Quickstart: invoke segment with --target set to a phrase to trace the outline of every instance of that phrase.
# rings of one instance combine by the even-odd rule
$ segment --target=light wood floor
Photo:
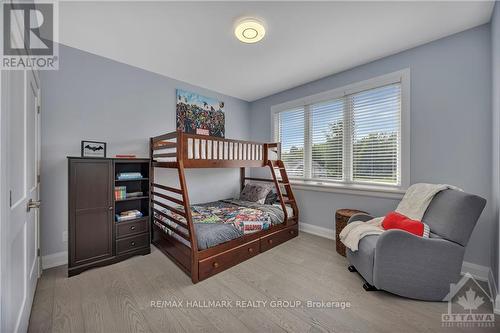
[[[30,332],[265,332],[455,332],[461,330],[441,327],[441,313],[446,312],[446,303],[424,302],[405,299],[383,292],[365,292],[361,286],[363,282],[358,275],[347,271],[345,259],[336,253],[333,241],[302,233],[299,237],[193,286],[187,276],[159,251],[154,248],[151,255],[136,257],[117,264],[88,271],[70,278],[66,278],[66,266],[45,270],[37,288],[29,326]],[[306,301],[348,301],[352,306],[347,309],[316,309],[305,306],[296,308],[272,308],[270,302],[274,300],[301,301],[304,306]],[[186,300],[206,301],[215,300],[233,300],[232,306],[223,308],[187,308]],[[183,308],[155,308],[151,306],[151,301],[167,301],[184,300]],[[243,308],[235,305],[238,300],[267,301],[267,307]],[[463,332],[494,332],[495,329],[467,329]],[[496,330],[500,326],[497,316]]]

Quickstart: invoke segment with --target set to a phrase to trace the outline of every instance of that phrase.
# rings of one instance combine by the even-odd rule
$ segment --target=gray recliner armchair
[[[367,282],[362,286],[367,290],[384,290],[402,296],[421,300],[442,301],[449,291],[450,283],[455,283],[459,280],[465,248],[478,219],[487,201],[478,196],[455,190],[449,189],[440,192],[432,200],[423,217],[422,221],[428,224],[430,228],[430,238],[423,238],[401,230],[389,230],[379,235],[370,235],[361,239],[356,252],[347,249],[346,255],[350,265],[348,269],[352,272],[358,271]],[[349,223],[353,221],[368,221],[373,217],[363,214],[358,214],[351,217]]]

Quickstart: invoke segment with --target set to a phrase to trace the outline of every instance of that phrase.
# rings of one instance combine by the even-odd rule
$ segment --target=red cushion
[[[409,219],[410,218],[394,211],[387,214],[384,219],[382,223],[382,227],[386,230],[395,229],[400,229],[419,236],[424,236],[424,232],[425,226],[421,221]]]

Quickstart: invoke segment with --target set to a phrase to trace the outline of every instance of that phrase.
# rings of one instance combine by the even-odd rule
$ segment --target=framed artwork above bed
[[[199,95],[195,93],[177,89],[176,92],[176,118],[177,130],[192,134],[206,135],[225,138],[225,125],[224,102],[212,98]]]

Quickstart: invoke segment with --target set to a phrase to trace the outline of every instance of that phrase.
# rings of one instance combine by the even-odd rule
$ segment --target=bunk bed
[[[150,138],[150,153],[151,163],[150,178],[151,184],[150,209],[152,237],[152,243],[190,276],[193,284],[207,278],[291,239],[298,235],[298,209],[283,162],[280,159],[280,143],[263,143],[184,133],[177,131]],[[277,196],[278,204],[270,205],[261,205],[235,200],[197,205],[198,209],[205,207],[218,207],[222,210],[234,211],[241,208],[251,212],[266,211],[275,218],[267,229],[247,234],[232,234],[225,223],[196,223],[197,213],[190,204],[184,170],[189,168],[240,168],[240,187],[242,191],[247,181],[256,182],[270,182]],[[174,187],[161,184],[160,177],[155,177],[155,171],[159,168],[176,169],[180,186]],[[272,178],[246,177],[246,170],[250,167],[268,168]]]

